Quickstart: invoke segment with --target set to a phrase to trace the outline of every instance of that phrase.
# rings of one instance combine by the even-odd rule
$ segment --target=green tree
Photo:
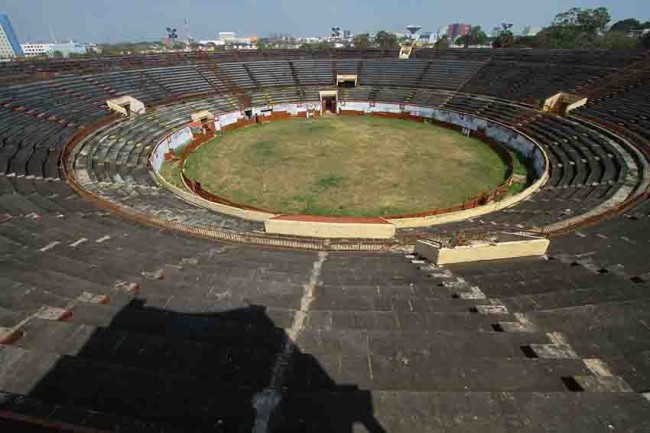
[[[608,49],[612,50],[623,49],[633,49],[640,45],[650,48],[650,41],[639,35],[642,30],[650,27],[650,22],[642,23],[632,18],[619,21],[613,24],[609,30],[605,31],[610,20],[610,15],[606,8],[587,9],[573,8],[557,15],[551,25],[545,28],[534,37],[520,37],[515,39],[515,46],[526,47],[556,49]],[[500,39],[494,43],[496,47],[501,43]]]
[[[375,42],[381,50],[382,49],[387,50],[391,49],[395,49],[399,48],[398,38],[395,34],[387,32],[382,30],[383,31],[379,31],[375,37]]]
[[[53,59],[54,58],[63,58],[64,56],[62,52],[57,50],[58,51],[53,51],[51,55]]]
[[[628,32],[618,31],[610,31],[604,36],[602,43],[602,48],[613,50],[618,50],[631,49],[636,48],[639,44],[639,38],[631,36],[628,36]]]
[[[598,48],[602,42],[600,34],[603,34],[610,20],[610,15],[606,8],[587,9],[579,8],[573,8],[565,12],[557,14],[551,26],[545,28],[537,35],[539,46],[543,48],[560,49],[591,49]]]
[[[353,46],[357,49],[367,49],[371,48],[372,44],[369,36],[366,32],[365,34],[359,34],[354,36],[352,42]]]
[[[608,32],[616,32],[629,33],[633,30],[641,29],[642,25],[637,19],[631,18],[626,19],[618,21],[611,26]]]
[[[320,41],[322,42],[306,43],[302,44],[300,47],[301,49],[320,50],[333,49],[334,47],[333,43],[325,41]]]
[[[594,9],[584,9],[575,7],[567,11],[559,14],[557,14],[551,26],[568,27],[579,27],[583,32],[592,33],[603,33],[607,27],[611,17],[607,8],[601,7]]]
[[[592,50],[600,48],[602,44],[602,37],[596,34],[588,32],[580,32],[577,36],[573,45],[571,48],[579,49],[584,50]]]
[[[537,36],[520,36],[515,38],[514,43],[514,47],[523,48],[539,48],[540,44],[539,45],[539,40]]]
[[[434,47],[437,49],[445,49],[449,48],[450,44],[447,36],[445,35],[439,39],[435,42]]]
[[[470,45],[482,45],[488,43],[488,37],[486,33],[482,31],[481,26],[472,26],[469,31],[467,35],[459,37],[456,41],[456,45],[462,45],[466,48]]]
[[[560,49],[568,49],[575,48],[576,38],[582,33],[578,27],[572,26],[549,26],[551,27],[544,28],[537,36],[541,48]]]
[[[494,40],[493,45],[494,48],[509,48],[515,46],[515,39],[513,33],[508,29],[503,29],[497,38]]]

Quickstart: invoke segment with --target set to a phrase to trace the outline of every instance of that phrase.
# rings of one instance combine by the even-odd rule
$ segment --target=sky
[[[403,32],[406,25],[415,24],[422,26],[424,31],[437,31],[440,26],[458,21],[481,26],[488,31],[503,22],[512,22],[516,31],[526,26],[540,28],[550,23],[556,14],[574,7],[593,8],[603,6],[609,8],[613,21],[633,17],[643,21],[650,21],[650,0],[393,0],[156,0],[0,0],[0,12],[8,13],[20,42],[51,41],[51,35],[58,39],[100,43],[127,41],[157,40],[165,36],[165,27],[177,27],[180,40],[186,39],[185,18],[189,23],[189,33],[196,40],[214,39],[217,31],[234,31],[241,36],[267,36],[273,34],[290,34],[296,36],[327,36],[331,27],[336,26],[358,33],[384,30]]]

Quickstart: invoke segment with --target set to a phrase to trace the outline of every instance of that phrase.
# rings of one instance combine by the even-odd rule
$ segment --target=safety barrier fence
[[[410,251],[416,240],[430,238],[425,234],[399,235],[396,239],[386,240],[360,239],[356,240],[338,240],[270,235],[261,233],[243,232],[207,226],[198,226],[163,220],[152,215],[139,212],[114,203],[90,192],[77,182],[73,168],[74,160],[71,156],[75,148],[89,135],[119,120],[121,116],[114,113],[78,131],[66,145],[62,153],[61,162],[65,178],[75,191],[101,208],[130,219],[152,226],[181,232],[200,237],[225,241],[258,245],[269,247],[338,251]],[[649,197],[650,193],[647,190],[630,198],[619,205],[600,214],[575,222],[568,222],[565,226],[560,223],[544,228],[522,231],[521,234],[548,237],[557,236],[587,225],[591,225],[631,208]],[[645,139],[624,128],[594,119],[589,119],[630,139],[647,158],[650,153],[650,147]],[[206,94],[197,94],[186,97],[172,98],[158,103],[152,108],[186,101],[207,96]],[[468,209],[481,202],[476,198],[458,206],[440,210],[449,212],[455,210]],[[498,197],[499,190],[503,191],[505,184],[494,190],[494,198]],[[247,120],[238,125],[230,125],[231,128],[243,127]],[[202,142],[196,143],[196,148],[208,140],[207,135]],[[512,175],[512,168],[510,168],[510,178]]]
[[[500,185],[491,190],[480,193],[459,204],[450,207],[434,209],[415,213],[385,216],[381,216],[386,219],[402,219],[426,217],[461,211],[483,206],[493,201],[498,200],[506,195],[514,179],[514,157],[502,145],[486,136],[479,131],[476,135],[479,139],[487,144],[502,160],[506,166],[506,178]],[[237,203],[204,190],[199,183],[188,177],[182,170],[182,179],[186,186],[202,198],[208,201],[243,209],[276,214],[280,213],[272,210],[250,206],[242,203]],[[373,117],[391,118],[421,122],[429,121],[443,127],[458,131],[463,129],[454,125],[408,114],[388,113],[371,113]],[[199,137],[185,149],[178,164],[183,168],[185,157],[209,140]],[[273,121],[286,119],[294,117],[287,113],[273,113],[272,115],[263,117],[265,121]],[[238,122],[230,125],[224,130],[234,130],[254,124],[254,120],[241,120]],[[355,110],[345,114],[359,114]]]

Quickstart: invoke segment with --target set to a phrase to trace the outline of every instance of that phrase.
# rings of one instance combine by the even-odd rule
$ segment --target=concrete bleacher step
[[[24,251],[15,254],[13,258],[18,265],[18,270],[22,266],[27,267],[31,266],[40,269],[53,271],[73,276],[92,281],[98,284],[111,285],[118,279],[138,280],[142,277],[139,271],[130,269],[121,268],[115,269],[111,266],[97,265],[101,260],[93,261],[92,263],[72,258],[63,251],[60,250],[56,251],[52,250],[52,253],[36,253]],[[73,248],[69,245],[61,248]],[[87,250],[85,258],[89,257]]]
[[[72,431],[82,433],[97,433],[117,431],[136,431],[144,433],[165,431],[172,433],[184,431],[182,427],[175,428],[169,425],[162,425],[140,420],[136,417],[127,417],[100,411],[53,403],[47,403],[41,400],[25,395],[0,392],[0,427],[9,431],[51,432],[56,431]]]
[[[422,312],[400,311],[396,312],[390,311],[310,311],[307,315],[307,325],[312,327],[341,330],[346,329],[360,329],[394,331],[446,331],[463,330],[480,332],[491,331],[498,320],[509,320],[510,315],[486,315],[470,312]]]
[[[10,329],[20,322],[28,316],[30,315],[30,312],[18,312],[10,308],[7,308],[0,306],[0,327]]]
[[[488,299],[454,299],[446,292],[437,296],[428,294],[417,296],[410,293],[396,294],[389,296],[349,295],[345,293],[330,293],[324,296],[317,289],[314,301],[309,308],[314,311],[326,310],[333,311],[394,311],[427,312],[466,312],[475,310],[478,305],[492,305]]]
[[[28,379],[22,369],[26,366],[32,368],[35,355],[22,349],[4,346],[2,350],[6,362],[5,375],[0,376],[4,388],[16,393],[27,393],[64,404],[77,404],[83,402],[86,407],[110,410],[131,415],[136,401],[143,401],[140,394],[147,393],[153,406],[164,407],[174,415],[178,409],[169,400],[172,395],[161,393],[163,388],[182,391],[192,389],[194,393],[209,395],[221,398],[226,395],[237,396],[239,392],[250,392],[248,386],[263,388],[269,373],[263,370],[259,378],[251,377],[246,370],[245,383],[232,386],[222,383],[222,377],[203,377],[200,382],[176,368],[174,373],[167,372],[162,376],[146,368],[146,359],[141,359],[143,366],[133,367],[106,363],[106,359],[90,360],[82,357],[38,356],[42,361]],[[409,386],[408,392],[460,392],[464,393],[478,391],[525,392],[531,387],[537,392],[559,392],[564,390],[564,383],[557,375],[573,374],[580,369],[568,363],[561,365],[557,363],[502,360],[472,360],[461,364],[449,362],[437,364],[436,372],[431,372],[429,359],[413,357],[396,359],[381,357],[371,357],[365,372],[360,367],[352,358],[335,370],[332,364],[321,364],[333,381],[353,381],[373,390],[404,392],[404,387]],[[306,381],[298,370],[295,376],[289,376],[287,383],[289,394],[296,392],[314,397],[331,387],[330,382]],[[146,417],[155,414],[141,407],[140,415]],[[212,368],[218,372],[222,364],[213,364]],[[488,377],[482,373],[487,367],[491,373]],[[124,392],[129,385],[133,387],[130,393]],[[56,392],[62,388],[68,390],[63,394]],[[233,414],[216,410],[219,415]],[[76,382],[69,382],[72,377],[76,378]],[[102,389],[102,393],[97,394],[96,389]],[[234,375],[230,379],[241,379]],[[343,365],[347,367],[342,373]]]
[[[8,361],[3,363],[4,375],[0,377],[4,389],[14,392],[25,393],[18,378],[27,379],[23,367],[32,367],[31,359],[45,359],[44,365],[56,375],[60,364],[84,377],[84,370],[89,377],[104,377],[105,372],[121,370],[135,380],[148,380],[153,375],[165,382],[191,383],[201,379],[201,387],[263,387],[267,385],[277,352],[281,349],[281,333],[276,341],[240,340],[240,344],[233,345],[236,332],[226,341],[183,342],[175,339],[173,347],[166,346],[164,337],[139,335],[112,330],[79,328],[76,332],[66,328],[66,324],[51,325],[43,322],[35,322],[30,331],[44,333],[43,338],[59,339],[58,351],[71,351],[73,356],[63,353],[43,353],[49,346],[27,349],[17,345],[0,347]],[[580,360],[563,359],[489,358],[438,352],[434,354],[414,353],[398,353],[396,357],[374,354],[359,359],[342,355],[317,355],[315,359],[335,382],[352,381],[367,389],[380,390],[441,391],[561,391],[567,389],[562,377],[586,377],[591,373]],[[286,386],[290,389],[319,390],[322,384],[305,381],[304,372],[297,368],[289,372]],[[16,343],[28,347],[39,339],[27,336]],[[302,358],[310,355],[294,354],[292,361],[297,367],[303,364]],[[196,374],[207,369],[223,373],[213,377]],[[41,375],[40,379],[50,380],[52,372],[47,370],[47,377]],[[33,387],[38,379],[30,378],[26,381]],[[71,338],[75,332],[77,344],[70,344]],[[256,366],[252,372],[246,366],[252,362]],[[262,330],[259,337],[268,336],[267,330]],[[119,316],[116,325],[121,326]]]
[[[54,352],[61,355],[75,355],[83,349],[89,354],[91,349],[84,346],[92,335],[126,346],[118,348],[115,344],[116,354],[102,353],[102,359],[109,359],[120,354],[129,362],[129,357],[137,358],[140,364],[144,363],[143,359],[162,357],[159,364],[149,365],[154,370],[170,364],[163,357],[186,356],[189,364],[191,359],[200,358],[196,351],[223,350],[234,355],[236,351],[245,349],[254,352],[275,343],[271,340],[264,342],[268,331],[234,327],[225,327],[221,332],[216,329],[204,335],[177,327],[172,330],[175,345],[166,346],[165,353],[156,355],[164,339],[172,335],[157,334],[155,324],[139,324],[130,317],[123,316],[115,307],[111,298],[111,306],[104,308],[100,305],[79,304],[90,308],[83,312],[75,307],[66,321],[55,321],[33,318],[21,328],[23,335],[12,345],[30,350]],[[378,331],[311,329],[303,332],[297,343],[299,349],[314,356],[337,357],[371,356],[401,359],[407,364],[410,357],[428,357],[434,366],[445,359],[453,359],[462,364],[465,360],[482,359],[525,359],[529,357],[522,347],[533,344],[545,344],[549,339],[544,333],[508,334],[495,332],[443,331]],[[92,313],[94,324],[87,323]],[[281,335],[279,327],[275,335]],[[110,352],[110,344],[104,348]]]
[[[55,307],[65,307],[74,299],[81,297],[85,293],[91,292],[74,292],[66,294],[64,293],[53,292],[46,289],[39,289],[32,286],[28,286],[9,278],[0,277],[0,286],[4,295],[0,301],[1,306],[22,312],[30,312],[38,309],[43,305]]]
[[[553,431],[561,431],[565,426],[566,416],[572,417],[572,431],[580,433],[606,431],[614,429],[634,433],[646,432],[649,426],[647,422],[638,420],[649,419],[646,403],[638,396],[627,393],[551,393],[431,392],[408,392],[378,391],[367,393],[352,390],[346,391],[327,390],[318,393],[294,392],[286,395],[274,418],[274,427],[280,430],[321,432],[346,431],[354,424],[365,425],[370,432],[378,426],[385,431],[438,431],[459,432],[492,430],[499,431],[516,430],[525,433],[539,432],[541,427]],[[206,417],[191,423],[165,422],[113,414],[45,402],[34,397],[5,393],[1,397],[4,425],[25,427],[25,423],[8,424],[10,417],[40,425],[49,423],[81,425],[101,431],[178,432],[197,432],[209,427],[212,418]],[[230,418],[217,425],[224,430],[250,431],[253,424],[250,413],[234,425]],[[406,418],[400,414],[411,412],[417,414]]]
[[[21,243],[11,239],[5,237],[0,234],[0,253],[6,254],[9,253],[14,253],[26,247]],[[0,218],[2,218],[1,214]]]
[[[623,290],[615,287],[597,287],[593,289],[577,289],[559,292],[554,292],[531,295],[525,295],[509,297],[500,296],[499,298],[504,304],[517,311],[524,312],[543,310],[549,310],[582,306],[599,305],[605,305],[632,299],[641,300],[645,300],[650,299],[650,293],[647,288],[631,285]]]
[[[10,195],[5,195],[0,197],[0,212],[18,216],[36,213],[40,214],[45,213],[44,209],[38,206],[27,197],[22,195],[14,194]]]
[[[103,285],[78,277],[73,276],[67,273],[48,270],[40,270],[38,274],[33,272],[33,268],[26,267],[20,268],[13,262],[15,269],[11,275],[11,280],[30,286],[41,289],[45,289],[74,298],[84,292],[99,293],[105,293],[110,289]]]
[[[12,194],[16,192],[14,185],[10,179],[12,179],[0,174],[0,195]]]
[[[546,344],[549,340],[547,333],[534,332],[523,334],[510,334],[486,331],[482,332],[453,330],[395,331],[360,329],[344,329],[308,328],[302,332],[296,343],[302,351],[315,355],[359,355],[366,356],[372,354],[396,358],[400,356],[421,355],[428,355],[452,358],[459,360],[478,358],[526,358],[529,354],[523,349],[531,344]]]

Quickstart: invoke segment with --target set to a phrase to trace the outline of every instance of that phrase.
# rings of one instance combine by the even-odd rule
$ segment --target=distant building
[[[4,13],[0,13],[0,59],[9,59],[24,55],[20,45],[17,37],[10,22],[8,15]]]
[[[437,34],[435,34],[431,32],[421,32],[419,36],[418,40],[420,43],[424,43],[426,44],[431,43],[435,43],[438,39]]]
[[[21,47],[25,57],[45,56],[50,52],[50,48],[52,44],[48,43],[26,43],[21,45]]]
[[[61,53],[64,57],[68,57],[71,54],[79,54],[79,55],[87,53],[86,46],[83,44],[71,41],[66,43],[56,43],[51,45],[51,51],[52,55],[57,52]]]
[[[447,32],[447,36],[450,41],[455,41],[458,37],[465,36],[469,33],[471,26],[472,25],[460,23],[449,24]]]
[[[348,39],[352,38],[353,34],[351,30],[345,30],[344,29],[343,34],[344,39]]]
[[[438,39],[442,39],[443,37],[447,37],[449,26],[441,26],[438,30]]]
[[[218,39],[225,42],[228,42],[236,39],[236,35],[235,32],[218,32]]]
[[[498,26],[494,26],[492,30],[491,35],[493,38],[496,38],[500,36],[502,32],[502,27]]]
[[[216,46],[225,46],[225,45],[233,47],[245,47],[253,45],[257,41],[257,37],[237,37],[235,32],[218,32],[218,39],[215,41],[200,41],[200,43],[212,43]]]
[[[29,43],[21,44],[22,51],[26,57],[44,56],[45,55],[51,57],[55,55],[55,53],[60,53],[63,57],[67,57],[71,54],[87,54],[87,50],[86,45],[71,41],[66,43]]]

